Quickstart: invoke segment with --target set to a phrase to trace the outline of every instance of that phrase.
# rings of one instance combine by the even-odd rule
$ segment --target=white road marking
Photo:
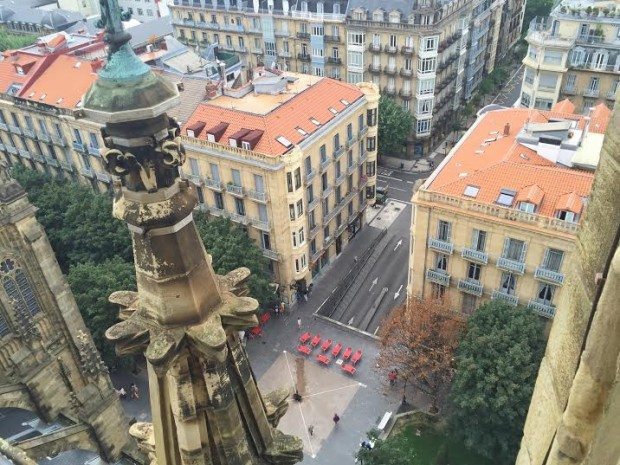
[[[298,403],[299,412],[303,423],[305,432],[307,439],[308,445],[309,445],[312,458],[316,458],[315,452],[313,448],[308,429],[308,426],[305,420],[301,406],[301,403]],[[295,387],[294,380],[286,352],[284,351],[286,361],[289,374],[294,387]]]
[[[360,384],[359,382],[354,384],[343,386],[336,388],[319,392],[312,394],[303,396],[307,398],[316,396],[333,392],[352,387],[359,386],[360,386],[361,382]]]
[[[407,182],[403,180],[402,179],[389,176],[386,176],[379,174],[378,177],[383,177],[381,178],[389,179],[401,182]]]
[[[376,277],[372,282],[371,287],[370,285],[369,292],[370,292],[377,283],[378,281],[378,277]]]
[[[328,298],[326,298],[317,309],[316,312],[318,312],[326,302],[327,302]],[[335,292],[335,289],[334,290]],[[333,291],[332,292],[333,294]]]
[[[402,189],[394,187],[388,184],[388,186],[390,190],[394,190],[404,192],[410,192],[410,190]]]
[[[401,289],[403,288],[403,284],[402,286],[401,284],[398,290],[395,294],[394,296],[394,300],[395,300],[399,297]]]
[[[394,249],[395,252],[401,244],[402,246],[402,239],[400,239],[397,243]]]

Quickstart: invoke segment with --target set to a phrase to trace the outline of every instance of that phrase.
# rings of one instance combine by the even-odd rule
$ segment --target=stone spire
[[[99,353],[92,342],[91,338],[87,334],[82,331],[77,334],[78,348],[80,354],[81,364],[84,372],[86,376],[92,379],[97,379],[102,374],[108,374],[108,370],[101,358]]]
[[[106,149],[102,155],[107,171],[121,179],[115,183],[114,216],[127,222],[132,234],[138,293],[114,294],[110,300],[123,306],[122,321],[108,330],[105,335],[115,343],[119,354],[144,353],[147,358],[155,451],[158,465],[233,463],[238,465],[292,464],[302,460],[302,444],[300,439],[285,435],[275,428],[286,409],[287,393],[281,391],[261,396],[237,331],[257,325],[257,301],[245,295],[250,271],[243,267],[223,277],[216,275],[193,222],[192,213],[197,204],[196,190],[186,181],[180,179],[178,169],[185,161],[185,153],[179,137],[179,126],[164,113],[178,102],[178,89],[141,63],[128,45],[129,35],[123,31],[117,0],[101,0],[106,36],[110,51],[107,63],[84,100],[84,110],[89,117],[104,124],[103,132]]]

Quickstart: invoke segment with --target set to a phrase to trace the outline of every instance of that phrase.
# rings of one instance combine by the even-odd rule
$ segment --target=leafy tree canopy
[[[78,306],[87,326],[93,337],[95,344],[100,352],[105,363],[110,367],[118,367],[119,363],[123,365],[131,362],[131,358],[118,358],[115,353],[113,345],[105,339],[105,331],[114,324],[118,322],[118,306],[112,304],[107,300],[110,294],[119,290],[136,290],[134,264],[116,257],[99,263],[87,262],[77,264],[71,267],[68,276],[68,280]]]
[[[195,218],[196,226],[207,251],[212,255],[213,260],[212,264],[216,273],[223,275],[239,267],[246,267],[250,269],[251,275],[248,282],[251,296],[257,299],[263,307],[275,298],[273,291],[269,284],[270,283],[267,265],[267,259],[263,256],[262,252],[243,230],[229,219],[216,217],[210,219],[203,213],[196,213]]]
[[[111,217],[112,201],[110,195],[98,193],[87,187],[71,182],[57,179],[21,166],[16,166],[13,170],[13,176],[26,190],[30,200],[38,209],[37,218],[44,227],[62,270],[67,273],[72,265],[89,261],[97,263],[115,257],[119,257],[128,262],[133,261],[130,235],[124,223]]]
[[[380,154],[389,156],[402,153],[406,145],[407,137],[411,131],[413,120],[412,115],[401,107],[392,99],[386,96],[381,96],[379,101],[378,134],[378,150]]]
[[[31,35],[13,34],[6,31],[0,31],[0,52],[3,52],[7,50],[13,50],[22,48],[28,46],[32,44],[38,39],[35,35]]]
[[[539,317],[523,307],[514,308],[504,303],[494,300],[480,307],[469,320],[465,334],[457,350],[456,371],[450,396],[454,411],[450,420],[454,434],[464,440],[466,446],[501,463],[514,463],[540,362],[542,358],[545,345],[542,324]]]
[[[527,33],[531,20],[537,17],[544,17],[548,16],[554,4],[554,0],[528,0],[526,6],[524,14],[523,25],[523,33]]]

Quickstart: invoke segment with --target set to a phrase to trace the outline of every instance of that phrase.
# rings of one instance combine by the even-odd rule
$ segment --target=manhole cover
[[[400,211],[402,209],[399,207],[395,207],[396,212],[397,211]]]

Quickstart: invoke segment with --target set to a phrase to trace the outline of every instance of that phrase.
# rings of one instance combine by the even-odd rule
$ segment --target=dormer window
[[[578,222],[579,215],[571,211],[565,210],[558,210],[556,213],[556,218],[567,222],[576,223]]]
[[[400,12],[396,11],[392,11],[389,15],[389,22],[392,23],[399,23],[400,21]]]
[[[377,10],[373,12],[373,21],[381,22],[384,21],[384,12],[381,10]]]
[[[357,10],[353,12],[353,19],[358,20],[366,20],[366,15],[365,11],[361,10]]]
[[[247,150],[251,150],[251,148],[250,143],[246,141],[242,141],[242,148]]]
[[[303,12],[307,12],[308,10],[308,5],[307,1],[302,1],[301,4],[301,11]]]
[[[509,207],[512,206],[516,193],[515,191],[507,189],[501,189],[499,196],[496,202],[500,205]]]
[[[479,186],[467,185],[464,191],[464,195],[468,197],[475,198],[477,197],[479,190]]]
[[[22,67],[20,66],[16,66],[16,71],[18,75],[24,75],[25,73]]]
[[[528,202],[519,202],[518,205],[518,209],[521,211],[528,213],[535,213],[536,209],[536,205],[532,203]]]
[[[319,14],[323,14],[324,12],[324,4],[322,2],[318,2],[317,5],[317,13]]]

